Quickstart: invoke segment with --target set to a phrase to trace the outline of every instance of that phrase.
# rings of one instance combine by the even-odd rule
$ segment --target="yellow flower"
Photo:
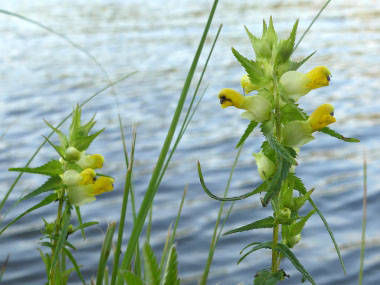
[[[68,186],[67,189],[68,198],[71,204],[75,206],[80,206],[93,201],[97,199],[95,196],[103,193],[112,191],[114,188],[114,179],[107,177],[102,176],[97,179],[95,179],[96,174],[94,170],[90,168],[88,168],[79,173],[74,170],[70,170],[66,171],[63,175],[63,179],[64,183]],[[67,183],[68,181],[71,182],[76,182],[74,183]],[[78,177],[79,174],[80,180]]]
[[[336,122],[336,119],[332,116],[334,116],[334,108],[332,105],[328,104],[324,104],[320,106],[309,116],[308,122],[310,125],[313,131],[318,131],[330,124]]]
[[[85,152],[82,152],[79,161],[77,161],[77,163],[80,167],[84,169],[89,168],[95,169],[104,167],[103,166],[104,161],[104,157],[100,154],[86,155]]]
[[[327,67],[323,66],[318,66],[309,72],[305,74],[295,71],[289,71],[283,74],[280,79],[281,84],[289,98],[290,98],[296,101],[302,96],[306,95],[309,92],[314,89],[326,86],[328,86],[331,78],[331,74]]]
[[[258,95],[250,96],[244,96],[236,91],[228,88],[223,88],[220,92],[218,96],[222,108],[227,108],[225,107],[233,106],[240,109],[244,109],[248,111],[242,114],[242,117],[248,119],[252,121],[262,122],[268,120],[270,117],[272,108],[270,103],[267,99],[263,97]]]
[[[245,75],[241,78],[241,85],[246,95],[247,94],[251,92],[251,91],[258,90],[259,87],[251,82],[248,75],[249,74]]]

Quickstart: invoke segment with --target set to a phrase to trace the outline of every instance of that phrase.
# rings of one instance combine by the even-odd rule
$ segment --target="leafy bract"
[[[228,235],[234,233],[252,230],[254,229],[267,228],[272,228],[274,223],[274,219],[271,215],[270,217],[265,218],[246,225],[226,232],[222,235]]]
[[[177,253],[174,245],[172,245],[168,256],[168,260],[167,265],[165,269],[162,285],[180,285],[180,280],[178,277],[178,272],[177,265],[178,267],[177,257]]]
[[[253,131],[258,124],[257,122],[253,121],[251,121],[247,127],[244,133],[240,139],[236,146],[236,148],[239,148],[245,141]]]
[[[301,66],[317,52],[315,51],[308,56],[302,60],[298,62],[296,62],[290,61],[289,70],[290,71],[295,71]]]
[[[121,273],[120,273],[123,277],[126,282],[126,284],[131,285],[142,285],[144,284],[141,279],[132,272],[130,271],[121,271]]]
[[[146,242],[143,249],[144,265],[146,280],[147,284],[154,285],[160,285],[161,278],[160,277],[160,272],[158,263],[153,251],[150,245]]]
[[[38,174],[53,176],[55,176],[63,174],[63,170],[62,165],[58,160],[52,160],[39,167],[33,168],[26,167],[20,168],[9,168],[9,171],[15,171],[31,173]]]
[[[278,272],[273,272],[269,269],[263,269],[265,270],[261,270],[255,275],[254,284],[255,285],[275,285],[280,281],[284,279],[286,275],[284,271],[282,270],[276,271]]]
[[[35,190],[31,192],[22,198],[20,202],[24,200],[29,199],[36,196],[40,194],[48,191],[57,190],[63,187],[63,184],[61,178],[58,176],[51,176],[45,183]]]
[[[333,130],[327,127],[326,127],[319,131],[322,132],[336,138],[340,140],[342,140],[346,142],[360,142],[360,140],[356,138],[347,138]]]

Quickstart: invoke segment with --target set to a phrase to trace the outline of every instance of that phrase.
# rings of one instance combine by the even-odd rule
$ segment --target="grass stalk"
[[[149,184],[138,214],[136,223],[134,224],[123,260],[121,268],[125,270],[129,267],[132,259],[132,256],[135,251],[136,245],[144,224],[146,217],[151,206],[159,185],[157,183],[174,135],[183,107],[186,98],[199,60],[200,55],[202,50],[217,6],[218,0],[214,0],[213,6],[211,11],[199,45],[195,55],[187,77],[180,97],[168,132],[164,143]],[[117,284],[123,284],[122,278],[118,276]]]
[[[223,201],[220,205],[218,214],[216,222],[214,228],[212,239],[210,244],[208,256],[204,270],[201,279],[199,283],[201,285],[206,285],[207,283],[209,273],[214,254],[216,246],[221,234],[221,231],[226,221],[226,217],[223,222],[222,227],[218,233],[218,230],[225,202]],[[232,179],[233,174],[240,156],[242,148],[243,148],[244,144],[239,148],[239,149],[236,155],[234,162],[232,166],[223,197],[226,197],[228,193]],[[231,212],[233,204],[232,204],[229,210],[228,215]]]
[[[108,227],[104,240],[101,251],[101,253],[97,272],[96,285],[103,285],[104,275],[106,271],[107,261],[111,250],[113,237],[116,226],[116,222],[112,222]]]
[[[362,225],[361,242],[360,263],[359,276],[359,280],[358,284],[361,285],[363,284],[363,275],[364,263],[365,243],[366,223],[367,203],[367,165],[365,151],[363,151],[363,206]]]

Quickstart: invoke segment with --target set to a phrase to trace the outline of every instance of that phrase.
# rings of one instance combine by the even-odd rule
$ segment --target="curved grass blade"
[[[309,273],[303,266],[300,262],[291,251],[291,250],[287,248],[284,244],[278,243],[276,248],[283,254],[288,258],[295,267],[303,276],[305,278],[310,281],[313,285],[317,285],[316,284],[312,277]]]
[[[267,187],[267,183],[266,181],[259,185],[256,189],[251,192],[244,194],[240,196],[232,197],[226,197],[224,198],[217,196],[210,192],[205,183],[204,180],[202,173],[200,162],[198,160],[198,173],[201,185],[206,194],[212,198],[219,201],[232,201],[241,200],[256,194],[266,191]]]
[[[270,217],[265,218],[246,225],[226,232],[222,235],[227,235],[239,232],[247,231],[255,229],[268,228],[272,228],[274,224],[274,218],[270,216]]]
[[[263,242],[258,244],[258,245],[251,249],[251,250],[241,257],[237,263],[238,264],[246,258],[247,256],[255,251],[259,250],[260,249],[266,248],[267,249],[272,249],[272,241],[266,241],[268,242]]]
[[[41,202],[34,206],[30,208],[21,214],[13,220],[6,226],[0,231],[0,235],[9,227],[24,216],[29,213],[37,209],[47,205],[58,199],[57,194],[53,193],[43,199]]]

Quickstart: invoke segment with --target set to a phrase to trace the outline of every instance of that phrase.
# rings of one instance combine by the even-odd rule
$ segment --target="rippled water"
[[[136,1],[107,0],[87,1],[18,1],[2,0],[0,7],[39,21],[64,34],[91,52],[107,70],[113,81],[133,71],[139,72],[117,85],[118,101],[108,91],[89,103],[82,112],[87,119],[97,112],[98,129],[106,127],[106,132],[92,145],[91,152],[101,152],[107,158],[104,172],[116,176],[116,191],[98,198],[98,202],[82,207],[82,214],[86,221],[99,220],[101,225],[88,230],[88,239],[83,242],[78,234],[73,237],[73,243],[79,248],[75,254],[87,279],[95,274],[102,240],[108,221],[118,220],[125,169],[117,117],[117,107],[121,112],[127,139],[130,144],[132,122],[138,122],[135,181],[138,203],[142,199],[185,78],[209,12],[211,1]],[[317,215],[308,224],[301,243],[294,252],[319,284],[357,284],[362,205],[362,151],[366,148],[368,167],[368,223],[364,284],[378,284],[380,260],[380,227],[377,220],[380,209],[379,171],[380,167],[380,111],[379,88],[380,4],[374,1],[337,0],[332,2],[296,51],[295,58],[302,58],[314,51],[319,50],[300,71],[306,71],[317,65],[327,65],[334,75],[331,87],[316,90],[300,100],[301,107],[309,112],[321,103],[328,102],[334,104],[337,121],[332,128],[346,135],[361,138],[361,144],[343,143],[322,134],[302,149],[297,172],[309,188],[315,187],[314,198],[326,217],[341,248],[348,274],[345,278],[327,232]],[[219,4],[210,33],[214,37],[219,24],[223,23],[223,29],[205,76],[202,90],[208,87],[203,101],[180,145],[155,199],[152,243],[157,254],[162,250],[167,227],[174,220],[185,183],[190,185],[178,233],[179,272],[184,284],[196,284],[203,269],[219,204],[206,196],[200,186],[196,171],[196,160],[202,161],[206,181],[213,192],[222,193],[236,152],[234,146],[247,125],[235,109],[221,110],[216,95],[222,87],[239,88],[239,79],[244,72],[230,51],[231,45],[249,57],[253,52],[242,25],[247,25],[253,33],[261,33],[261,21],[272,15],[278,32],[286,37],[294,21],[300,18],[299,31],[303,32],[324,1],[240,1],[226,0]],[[7,172],[8,167],[23,166],[49,131],[42,118],[56,124],[70,111],[75,103],[80,102],[107,84],[105,77],[91,60],[59,38],[33,25],[5,15],[0,15],[0,81],[1,85],[0,108],[0,131],[6,135],[0,140],[0,194],[7,191],[17,174]],[[46,207],[23,218],[1,236],[0,262],[10,253],[10,259],[4,278],[4,284],[44,284],[44,269],[37,250],[43,218],[54,220],[55,207]],[[256,270],[270,266],[270,252],[254,253],[238,266],[239,251],[249,242],[270,239],[271,231],[258,231],[222,237],[216,250],[209,283],[236,284],[241,281],[249,285]],[[233,179],[231,195],[239,195],[252,189],[259,181],[251,155],[258,150],[261,140],[258,132],[246,144]],[[237,202],[225,228],[230,229],[270,215],[270,210],[261,208],[258,197]],[[40,184],[42,180],[34,175],[24,175],[6,205],[6,223],[38,200],[29,201],[12,208],[13,203],[22,195]],[[293,277],[283,284],[300,284],[300,275],[286,260],[281,266]],[[32,164],[37,166],[56,155],[46,146]],[[206,45],[206,52],[211,44],[211,37]],[[204,54],[200,62],[201,67],[206,59]]]

